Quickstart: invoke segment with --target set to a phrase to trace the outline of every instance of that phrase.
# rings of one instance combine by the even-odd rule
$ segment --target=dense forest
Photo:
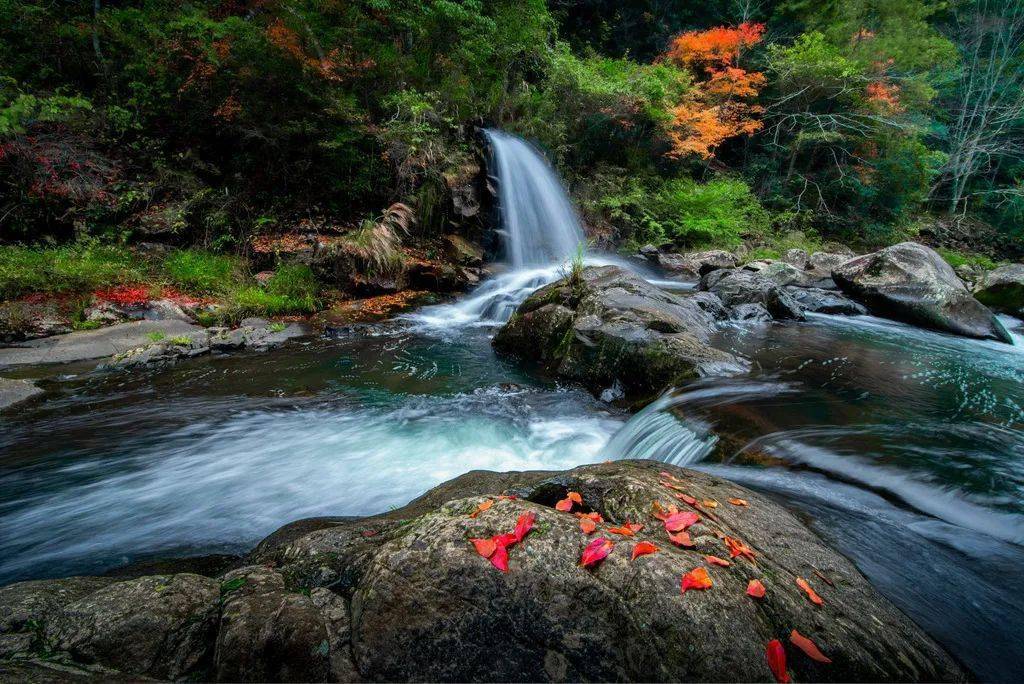
[[[6,0],[0,3],[0,233],[4,242],[157,239],[219,251],[243,252],[254,235],[306,230],[354,231],[398,201],[416,210],[416,238],[445,231],[447,192],[475,167],[474,129],[495,125],[533,140],[547,152],[564,176],[595,240],[624,249],[650,243],[688,247],[764,242],[790,234],[869,247],[912,237],[995,260],[1017,255],[1024,243],[1024,4],[1016,0],[765,0],[610,2],[606,0],[222,0],[67,3]]]

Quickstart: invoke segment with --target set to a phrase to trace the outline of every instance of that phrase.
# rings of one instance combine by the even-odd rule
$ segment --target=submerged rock
[[[0,614],[18,616],[0,624],[3,637],[29,636],[33,650],[0,661],[0,672],[25,673],[54,667],[103,668],[110,678],[142,677],[235,680],[376,681],[722,681],[772,681],[764,651],[773,638],[783,641],[789,671],[796,681],[962,681],[965,675],[944,651],[870,586],[846,558],[830,549],[792,515],[768,498],[716,477],[651,461],[620,461],[561,472],[494,473],[474,471],[439,486],[403,508],[370,518],[300,520],[271,535],[251,554],[250,563],[215,580],[184,574],[146,577],[125,581],[77,579],[20,583],[0,589]],[[533,530],[510,548],[507,574],[476,552],[471,540],[512,532],[523,515],[535,517]],[[695,512],[700,519],[688,528],[692,548],[675,546],[651,508],[654,501]],[[599,513],[604,520],[590,537],[582,532],[577,517],[553,507],[569,490],[581,493],[583,511]],[[603,562],[587,569],[579,565],[583,548],[598,537],[615,544]],[[819,664],[788,642],[793,629],[812,640],[832,662]],[[711,588],[680,593],[681,576],[702,567],[711,579]],[[658,551],[632,560],[632,551],[640,540],[653,543]],[[628,523],[642,525],[633,537],[614,533],[610,528]],[[758,580],[767,590],[761,599],[746,594],[749,581]],[[806,580],[822,601],[817,606],[796,582]],[[688,507],[675,497],[680,492],[709,503]],[[731,561],[727,568],[708,563],[710,554]],[[730,542],[739,545],[750,554],[730,556]],[[487,499],[492,507],[471,517]]]
[[[21,403],[43,393],[43,390],[37,386],[30,380],[1,378],[0,376],[0,411]]]
[[[736,357],[709,345],[712,324],[725,314],[719,301],[710,295],[680,296],[656,288],[635,274],[616,266],[587,267],[576,277],[570,276],[539,289],[520,305],[508,323],[497,334],[493,343],[498,350],[538,363],[557,376],[581,382],[596,393],[617,383],[626,397],[640,399],[652,396],[667,387],[691,378],[741,371],[744,365]]]
[[[872,313],[923,327],[969,337],[1011,342],[1010,336],[989,309],[972,296],[949,264],[934,250],[914,242],[905,242],[848,261],[833,270],[833,278],[844,292],[866,305]]]
[[[980,280],[974,291],[974,296],[982,303],[998,311],[1017,316],[1024,316],[1024,264],[1009,264],[995,269],[985,274]]]

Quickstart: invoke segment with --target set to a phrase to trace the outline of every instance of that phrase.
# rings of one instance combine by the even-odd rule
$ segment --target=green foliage
[[[241,262],[235,257],[196,250],[178,250],[169,254],[163,262],[163,269],[172,283],[191,292],[211,294],[221,292],[236,280],[242,269]]]
[[[19,92],[13,78],[0,76],[0,136],[26,132],[28,126],[35,123],[47,123],[64,122],[93,109],[92,103],[88,99],[77,96],[56,95],[40,96],[28,93]]]
[[[954,268],[966,265],[980,268],[986,270],[992,270],[998,266],[997,262],[987,255],[967,253],[949,249],[943,249],[941,248],[937,250],[946,262]]]
[[[153,331],[147,334],[147,339],[154,343],[161,341],[166,337],[165,333],[158,331]]]
[[[86,241],[59,247],[28,247],[16,245],[0,245],[0,299],[9,299],[33,292],[86,292],[99,288],[135,282],[141,279],[144,269],[143,264],[130,252],[122,248],[102,245]]]

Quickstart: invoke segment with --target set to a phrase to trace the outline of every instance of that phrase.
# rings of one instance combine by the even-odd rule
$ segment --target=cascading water
[[[491,174],[497,181],[500,230],[508,271],[492,278],[457,303],[425,308],[407,318],[427,327],[442,329],[474,324],[493,325],[507,321],[518,304],[537,288],[560,277],[564,262],[573,255],[585,239],[581,223],[556,172],[536,148],[519,137],[489,128],[484,133],[491,147],[492,163]]]

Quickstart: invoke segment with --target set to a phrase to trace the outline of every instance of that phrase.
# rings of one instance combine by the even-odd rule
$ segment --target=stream
[[[807,322],[723,325],[714,344],[751,359],[754,370],[740,378],[703,380],[674,390],[632,417],[578,388],[562,386],[493,353],[489,337],[526,293],[558,276],[557,256],[576,238],[573,231],[545,244],[532,243],[507,259],[513,267],[464,298],[353,334],[308,339],[268,353],[199,358],[165,370],[112,375],[93,372],[94,363],[65,367],[48,385],[48,400],[0,419],[0,582],[101,572],[135,561],[157,557],[244,552],[283,523],[315,515],[369,515],[402,505],[431,487],[469,470],[562,469],[611,458],[650,458],[713,472],[774,497],[852,560],[876,587],[985,681],[1012,681],[1023,671],[1024,581],[1024,363],[1020,321],[1003,320],[1018,337],[1016,346],[957,338],[871,317],[811,316]],[[542,215],[582,235],[567,203],[555,203]],[[545,175],[531,166],[529,177],[542,182]]]

